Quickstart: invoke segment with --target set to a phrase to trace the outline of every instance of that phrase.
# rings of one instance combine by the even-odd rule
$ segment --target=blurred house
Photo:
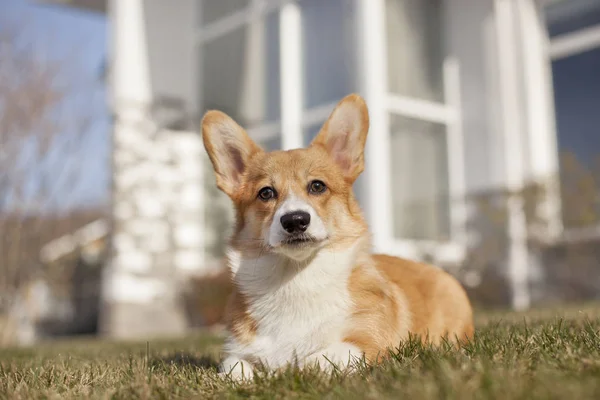
[[[49,312],[42,313],[34,320],[36,329],[40,335],[51,336],[90,334],[97,334],[100,312],[103,268],[106,263],[106,259],[109,247],[109,226],[106,219],[98,219],[87,224],[71,233],[56,238],[43,246],[40,252],[40,259],[46,276],[54,277],[54,279],[39,280],[40,284],[45,283],[50,300],[45,305]],[[57,313],[58,306],[51,306],[52,301],[62,304],[66,312]]]
[[[41,234],[31,228],[32,223],[18,221],[22,224],[23,232],[46,238],[54,234],[55,238],[45,243],[38,243],[33,237],[27,241],[28,247],[23,250],[32,252],[30,259],[23,257],[20,268],[28,271],[18,284],[15,293],[8,293],[9,297],[0,306],[0,345],[28,345],[45,338],[97,333],[100,313],[102,278],[102,271],[105,264],[109,241],[108,222],[103,218],[94,220],[69,233],[68,225],[76,225],[102,214],[91,210],[82,212],[69,215],[44,218],[34,220],[33,224],[35,228],[45,227]]]
[[[112,253],[104,281],[106,314],[102,328],[116,336],[182,332],[187,323],[175,294],[184,280],[219,270],[230,213],[228,200],[217,191],[197,129],[202,113],[209,108],[224,110],[250,131],[251,136],[267,149],[288,149],[308,145],[338,100],[350,92],[362,93],[370,106],[371,127],[367,150],[367,168],[355,188],[372,230],[376,251],[434,261],[458,274],[466,286],[489,293],[483,278],[493,276],[506,282],[503,296],[516,308],[529,307],[546,275],[541,262],[568,239],[583,235],[592,242],[598,237],[597,218],[567,218],[559,155],[567,150],[583,165],[590,165],[600,146],[600,0],[177,0],[64,1],[69,4],[107,12],[111,23],[109,81],[114,122]],[[462,265],[479,264],[479,268],[465,269]],[[495,260],[486,260],[488,246]]]

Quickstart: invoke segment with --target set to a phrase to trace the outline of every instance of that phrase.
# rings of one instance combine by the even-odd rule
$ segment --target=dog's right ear
[[[242,176],[247,167],[250,158],[257,153],[263,151],[234,120],[224,113],[216,110],[211,110],[206,113],[202,120],[202,133],[204,145],[215,171],[217,186],[230,197],[233,197],[241,182]]]
[[[364,169],[364,150],[369,127],[369,118],[367,106],[363,98],[356,94],[351,94],[342,99],[335,108],[311,144],[323,147],[335,161],[343,174],[349,182],[354,182]]]

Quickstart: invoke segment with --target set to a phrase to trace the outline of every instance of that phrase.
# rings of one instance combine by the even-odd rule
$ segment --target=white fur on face
[[[266,233],[266,242],[277,252],[290,258],[297,260],[304,260],[314,253],[317,246],[308,246],[300,248],[289,248],[280,244],[289,235],[284,229],[280,221],[282,216],[288,213],[299,211],[303,211],[310,214],[310,223],[305,233],[313,238],[317,241],[322,241],[328,238],[328,234],[324,222],[318,215],[313,207],[307,202],[298,197],[294,193],[290,193],[284,202],[280,205],[275,214],[273,220],[269,229]]]

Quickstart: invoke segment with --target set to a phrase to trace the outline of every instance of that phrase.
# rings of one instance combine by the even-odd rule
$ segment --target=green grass
[[[575,308],[524,313],[481,313],[478,317],[478,328],[475,340],[458,351],[447,346],[437,349],[426,348],[416,343],[406,343],[397,350],[393,359],[378,367],[362,366],[356,374],[327,376],[314,370],[302,372],[288,370],[273,376],[257,375],[252,383],[236,384],[219,379],[213,366],[220,355],[220,338],[199,336],[178,340],[162,340],[129,343],[85,340],[66,341],[46,344],[32,348],[0,350],[0,398],[15,399],[46,398],[106,398],[123,399],[152,398],[165,399],[188,398],[318,398],[369,399],[392,398],[421,399],[439,398],[450,399],[600,399],[600,308],[589,306],[584,309]]]

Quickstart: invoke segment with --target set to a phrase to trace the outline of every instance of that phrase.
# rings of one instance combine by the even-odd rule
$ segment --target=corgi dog
[[[364,168],[364,151],[369,125],[368,107],[359,95],[353,94],[341,100],[308,148],[268,152],[259,147],[233,119],[218,110],[208,111],[202,119],[203,142],[214,169],[218,188],[229,196],[235,207],[235,224],[226,258],[234,284],[227,314],[228,337],[221,371],[237,379],[251,377],[258,363],[273,371],[292,363],[301,367],[318,364],[324,370],[350,368],[358,358],[375,364],[411,334],[435,345],[445,338],[456,343],[470,339],[474,332],[472,310],[468,297],[458,281],[442,270],[426,264],[384,255],[372,254],[369,230],[352,190],[353,184]]]

